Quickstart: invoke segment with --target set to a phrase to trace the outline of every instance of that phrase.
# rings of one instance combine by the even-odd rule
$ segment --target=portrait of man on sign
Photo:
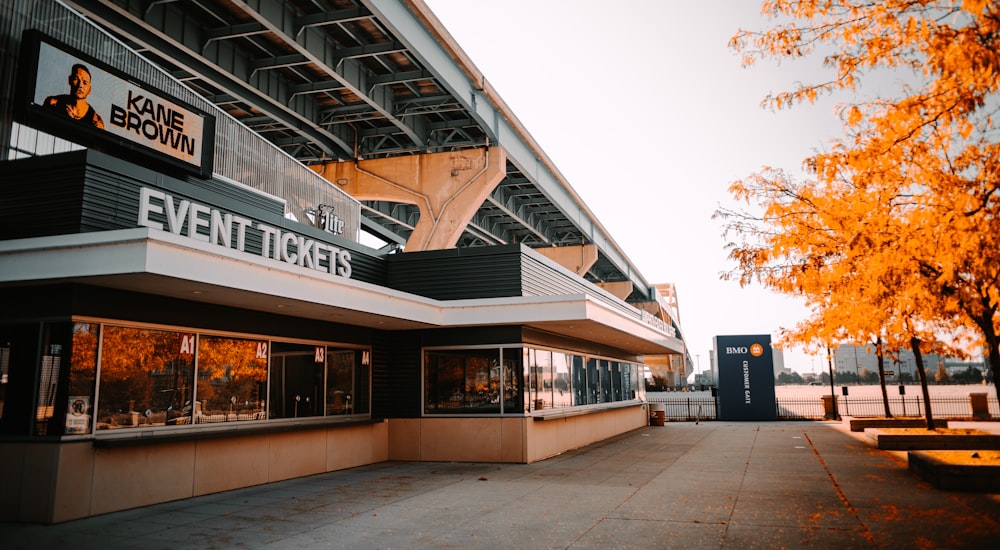
[[[86,101],[92,89],[91,72],[85,65],[77,63],[72,66],[68,79],[69,93],[47,97],[42,103],[43,107],[63,114],[68,118],[92,125],[100,129],[104,129],[104,121],[92,106]]]

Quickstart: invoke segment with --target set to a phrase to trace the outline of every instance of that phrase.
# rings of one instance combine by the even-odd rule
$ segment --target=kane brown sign
[[[104,149],[131,158],[136,153],[162,161],[203,177],[211,176],[214,141],[215,118],[207,113],[139,82],[104,63],[36,31],[27,31],[25,35],[22,62],[23,77],[19,81],[17,105],[24,121],[54,135],[86,146]]]

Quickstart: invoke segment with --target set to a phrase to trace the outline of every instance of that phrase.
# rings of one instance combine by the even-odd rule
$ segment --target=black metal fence
[[[717,419],[716,406],[716,399],[711,397],[701,398],[676,398],[650,397],[649,402],[654,410],[659,406],[663,407],[665,420],[694,420],[713,420]]]
[[[649,402],[653,408],[663,407],[665,420],[672,421],[717,420],[716,399],[711,397],[682,398],[650,396]],[[781,420],[812,420],[823,419],[826,414],[822,398],[776,398],[777,417]],[[885,405],[880,397],[862,397],[836,396],[839,415],[858,417],[880,417],[885,415]],[[930,397],[931,410],[934,417],[944,419],[974,419],[970,400],[966,395],[952,397]],[[925,414],[923,397],[918,396],[895,396],[888,399],[890,410],[893,416],[921,417]],[[987,401],[990,418],[1000,419],[1000,403],[995,396],[988,396]]]

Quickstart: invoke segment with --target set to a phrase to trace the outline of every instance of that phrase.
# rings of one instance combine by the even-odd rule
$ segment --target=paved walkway
[[[543,548],[601,549],[612,548],[838,548],[1000,548],[1000,495],[942,492],[908,473],[903,455],[875,450],[836,422],[729,423],[705,422],[649,427],[535,464],[385,463],[159,505],[51,526],[0,524],[0,548],[142,549],[213,548],[381,549],[494,548],[522,549]]]

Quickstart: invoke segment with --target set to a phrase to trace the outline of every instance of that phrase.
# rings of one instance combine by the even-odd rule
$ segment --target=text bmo
[[[348,251],[261,223],[230,213],[223,212],[185,199],[177,200],[171,195],[145,187],[141,189],[138,225],[172,233],[246,252],[247,236],[254,231],[261,240],[260,256],[348,278],[351,276],[351,257]],[[156,221],[153,216],[166,219],[166,230],[163,223]]]
[[[744,354],[749,353],[749,348],[745,346],[737,347],[732,347],[728,346],[724,349],[726,349],[726,355],[740,354]]]

